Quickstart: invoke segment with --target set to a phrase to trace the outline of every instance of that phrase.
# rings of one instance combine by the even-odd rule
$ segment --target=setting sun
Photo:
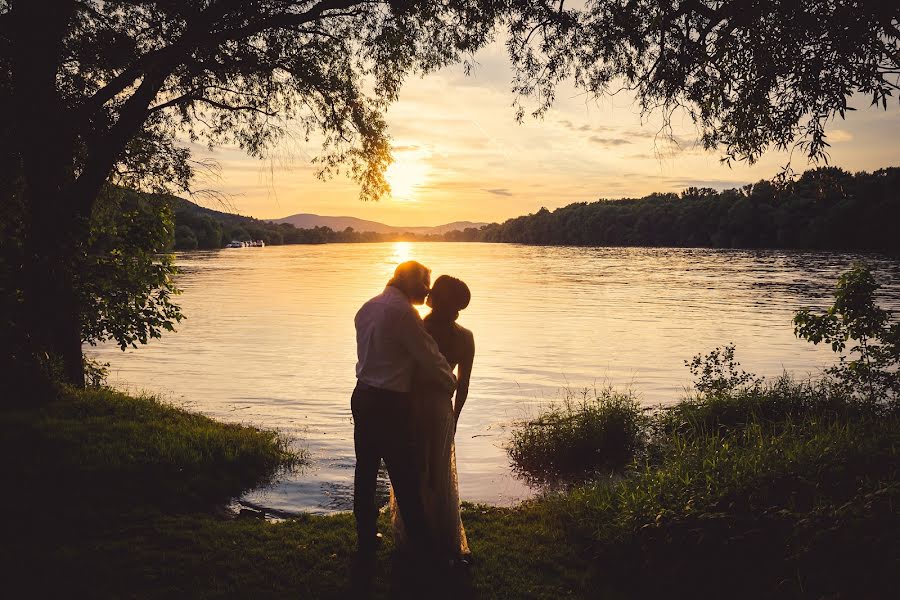
[[[391,190],[390,197],[396,200],[407,201],[417,201],[418,188],[427,180],[429,170],[428,166],[422,159],[422,155],[418,153],[403,152],[398,154],[395,160],[388,168],[385,175]]]

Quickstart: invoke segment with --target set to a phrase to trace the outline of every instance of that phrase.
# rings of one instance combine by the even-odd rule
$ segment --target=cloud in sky
[[[357,185],[341,177],[324,183],[316,179],[311,159],[319,153],[315,143],[294,140],[275,149],[269,162],[250,158],[233,148],[211,154],[222,164],[221,179],[203,183],[233,196],[233,203],[241,213],[268,219],[303,212],[331,215],[347,214],[397,225],[439,224],[457,220],[495,221],[575,202],[618,197],[638,197],[653,192],[678,192],[688,186],[735,187],[774,176],[789,160],[789,154],[770,151],[756,165],[733,164],[730,168],[719,161],[720,153],[703,150],[697,142],[697,130],[687,116],[677,115],[671,131],[663,130],[660,115],[641,116],[626,95],[587,101],[583,93],[563,84],[556,103],[544,119],[516,123],[509,90],[510,75],[500,41],[475,57],[480,64],[473,77],[465,78],[459,65],[423,78],[410,78],[386,116],[398,163],[415,159],[427,168],[409,167],[409,185],[414,201],[383,200],[373,203],[359,202]],[[887,112],[861,107],[829,131],[830,163],[851,171],[872,170],[900,162],[900,108],[893,106]],[[797,151],[791,166],[799,172],[807,168],[805,157]],[[197,156],[210,155],[201,149]]]
[[[827,138],[829,142],[836,143],[840,143],[852,141],[854,138],[853,134],[848,131],[840,129],[836,129],[829,132]]]
[[[603,146],[613,146],[613,147],[632,143],[632,141],[627,139],[621,138],[610,138],[604,137],[597,135],[593,135],[588,139],[592,142],[599,144]]]

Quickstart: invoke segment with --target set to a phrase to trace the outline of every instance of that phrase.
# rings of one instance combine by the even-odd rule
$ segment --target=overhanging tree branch
[[[227,41],[237,41],[270,29],[279,28],[293,28],[318,20],[326,16],[353,16],[358,13],[350,13],[324,14],[330,11],[341,10],[371,2],[356,0],[326,0],[316,4],[310,9],[302,13],[286,13],[272,16],[232,29],[215,30],[214,18],[222,16],[219,12],[203,13],[193,27],[189,26],[184,36],[170,46],[153,51],[139,58],[134,64],[122,71],[85,101],[83,109],[86,113],[99,108],[125,90],[145,73],[152,69],[162,69],[198,48],[217,45]]]
[[[267,111],[255,106],[249,105],[237,105],[216,101],[202,95],[186,94],[179,97],[149,108],[147,113],[152,113],[172,107],[198,102],[203,103],[222,110],[233,111],[250,111],[270,117],[275,117],[278,113],[271,111]]]

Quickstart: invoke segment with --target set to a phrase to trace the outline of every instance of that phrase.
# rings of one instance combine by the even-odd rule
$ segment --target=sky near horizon
[[[197,187],[224,193],[230,210],[258,218],[279,218],[298,213],[355,217],[404,226],[437,225],[455,221],[498,222],[539,210],[605,198],[639,197],[654,192],[678,192],[690,186],[726,189],[773,177],[789,159],[789,154],[770,150],[753,167],[740,162],[729,167],[719,162],[720,152],[703,150],[696,141],[697,131],[688,118],[673,122],[675,145],[659,134],[661,120],[659,114],[642,118],[630,95],[623,94],[595,100],[565,84],[560,88],[555,105],[541,121],[527,117],[522,125],[516,123],[509,84],[511,75],[503,45],[498,41],[476,54],[478,66],[468,78],[459,64],[422,78],[409,78],[387,116],[396,161],[387,174],[394,193],[377,202],[361,202],[357,184],[343,176],[320,182],[310,161],[317,152],[316,144],[285,140],[264,160],[249,157],[233,147],[211,151],[194,146],[195,157],[212,158],[222,167],[218,176],[197,181]],[[852,172],[900,165],[900,108],[895,100],[886,110],[869,106],[869,99],[860,96],[849,103],[856,110],[829,125],[830,164]],[[791,165],[797,173],[811,167],[800,151],[795,153]],[[208,200],[200,203],[220,209]]]

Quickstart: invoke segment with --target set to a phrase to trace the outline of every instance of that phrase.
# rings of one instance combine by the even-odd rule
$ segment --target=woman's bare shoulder
[[[473,347],[474,345],[474,335],[472,331],[462,326],[457,323],[456,326],[458,335],[465,345]]]
[[[472,331],[463,326],[458,323],[455,323],[456,328],[458,333],[462,336],[469,337],[473,337]]]

